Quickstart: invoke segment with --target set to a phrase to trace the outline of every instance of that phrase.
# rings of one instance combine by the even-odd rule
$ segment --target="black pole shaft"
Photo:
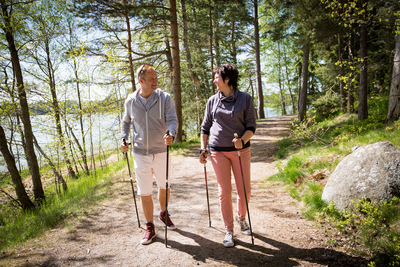
[[[240,168],[242,177],[244,193],[245,197],[247,211],[249,222],[250,231],[251,235],[252,242],[252,246],[254,246],[254,241],[252,229],[250,215],[248,203],[246,190],[244,178],[243,173],[241,161],[240,152],[238,149],[238,153]]]
[[[248,203],[246,190],[245,183],[242,166],[240,154],[240,149],[237,149],[238,153],[239,162],[242,178],[244,192],[245,198],[245,200],[247,211],[249,222],[250,231],[251,235],[252,242],[252,246],[254,246],[254,241],[252,229],[250,215]],[[234,136],[237,140],[238,138],[238,136],[236,132],[234,135]]]
[[[166,201],[165,222],[165,247],[167,247],[167,225],[168,207],[168,184],[169,166],[169,145],[167,145],[167,149],[166,164]],[[166,134],[169,135],[169,130],[168,131],[167,129]]]
[[[140,228],[140,222],[138,212],[136,200],[134,188],[133,181],[131,173],[130,165],[128,156],[128,152],[125,152],[125,154],[127,162],[130,179],[130,181],[132,189],[134,201],[135,207],[137,218],[138,224],[138,228]],[[123,141],[125,146],[126,146],[126,143],[125,138]]]
[[[205,181],[206,189],[207,202],[208,210],[209,223],[209,227],[211,227],[210,209],[209,200],[208,185],[207,179],[206,164],[204,164]]]

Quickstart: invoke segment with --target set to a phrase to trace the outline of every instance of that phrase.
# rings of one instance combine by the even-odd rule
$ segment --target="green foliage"
[[[43,233],[44,231],[62,223],[67,217],[74,216],[88,208],[94,202],[103,199],[107,193],[107,189],[109,185],[109,181],[113,178],[112,174],[125,166],[125,161],[120,161],[106,168],[102,171],[98,170],[96,177],[84,176],[77,180],[70,180],[68,183],[68,191],[61,195],[47,188],[48,195],[46,199],[46,203],[36,210],[31,212],[23,213],[10,205],[3,207],[0,213],[0,251],[15,244],[26,241]]]
[[[362,146],[382,141],[388,141],[400,149],[400,121],[384,126],[384,120],[387,110],[387,97],[373,97],[368,100],[369,119],[361,121],[357,121],[357,115],[341,115],[330,120],[326,119],[318,123],[304,124],[293,124],[291,137],[279,142],[279,150],[275,156],[280,158],[277,164],[279,173],[267,178],[281,181],[288,185],[290,195],[305,204],[303,211],[305,217],[309,219],[317,219],[322,223],[329,224],[333,231],[349,235],[348,242],[350,247],[356,248],[357,244],[361,244],[357,251],[368,251],[375,259],[369,266],[399,266],[400,254],[400,234],[399,230],[400,220],[400,200],[396,198],[389,202],[377,203],[372,203],[365,200],[357,202],[351,211],[342,211],[335,209],[334,203],[324,203],[321,198],[324,183],[318,182],[326,180],[342,159],[352,152],[353,146]],[[341,245],[345,241],[339,241],[333,237],[330,242],[336,246]]]
[[[307,208],[304,213],[307,219],[314,219],[317,212],[322,210],[326,205],[326,204],[321,198],[322,196],[323,186],[317,183],[313,182],[307,182],[305,187],[306,187],[303,197],[301,198],[307,206]]]
[[[352,241],[362,243],[367,249],[371,251],[373,258],[373,263],[369,266],[398,266],[400,263],[400,234],[398,222],[400,218],[400,199],[395,196],[392,200],[379,203],[364,198],[354,202],[349,210],[341,211],[335,209],[333,202],[323,209],[323,214],[320,214],[322,218],[332,223]]]
[[[330,117],[333,117],[338,115],[340,111],[340,97],[338,94],[334,93],[328,93],[318,98],[314,101],[313,102],[313,107],[312,109],[315,119],[316,122],[320,122]]]
[[[191,139],[190,140],[179,143],[172,143],[174,144],[170,145],[171,151],[172,151],[178,154],[184,154],[190,150],[196,147],[199,147],[200,141],[200,137],[195,138]]]
[[[292,184],[297,182],[298,178],[303,176],[305,174],[304,173],[301,169],[303,162],[301,158],[297,156],[292,156],[288,161],[283,170],[282,165],[281,161],[277,163],[277,166],[280,171],[279,173],[274,175],[270,177],[272,181],[273,180],[276,180],[284,182],[286,184]]]

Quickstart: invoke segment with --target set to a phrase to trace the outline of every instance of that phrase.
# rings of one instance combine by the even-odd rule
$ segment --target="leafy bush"
[[[322,209],[325,214],[326,220],[332,222],[341,232],[349,237],[350,242],[360,243],[372,253],[373,261],[370,266],[400,266],[400,232],[397,223],[400,217],[400,199],[395,197],[390,201],[386,201],[379,203],[375,201],[370,201],[365,198],[356,201],[348,211],[340,211],[335,209],[333,203]]]
[[[330,117],[338,115],[340,111],[340,97],[338,94],[334,93],[328,93],[312,102],[312,106],[313,104],[313,112],[315,115],[315,120],[318,122],[322,121]]]

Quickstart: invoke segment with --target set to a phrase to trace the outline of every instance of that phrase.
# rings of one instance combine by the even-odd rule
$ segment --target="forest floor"
[[[255,136],[251,139],[252,147],[252,195],[249,207],[254,238],[254,247],[250,237],[242,234],[235,223],[235,248],[224,248],[222,244],[225,232],[219,206],[217,185],[214,172],[210,162],[206,165],[207,171],[212,227],[209,227],[204,171],[204,166],[199,163],[197,145],[184,155],[176,155],[172,156],[171,195],[170,203],[168,207],[171,218],[178,228],[174,231],[168,230],[167,248],[165,245],[165,230],[158,218],[159,208],[155,186],[153,196],[155,206],[154,219],[157,236],[150,245],[141,245],[140,241],[144,233],[145,224],[140,201],[137,200],[142,227],[138,226],[127,168],[116,173],[106,199],[89,207],[85,212],[68,219],[67,223],[48,231],[44,235],[6,251],[0,257],[0,266],[199,266],[367,266],[367,259],[353,255],[342,248],[333,246],[329,241],[329,237],[311,221],[307,221],[301,214],[301,203],[292,198],[281,183],[266,181],[262,178],[278,173],[272,156],[277,150],[277,141],[288,134],[291,121],[295,116],[283,116],[260,121]],[[236,192],[234,188],[232,203],[236,203]]]

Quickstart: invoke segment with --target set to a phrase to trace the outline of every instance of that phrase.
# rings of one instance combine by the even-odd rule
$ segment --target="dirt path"
[[[198,162],[198,147],[194,148],[184,156],[175,156],[172,160],[172,193],[169,208],[172,219],[179,229],[175,231],[168,231],[168,249],[164,243],[165,230],[157,218],[159,207],[155,200],[155,222],[157,236],[150,245],[144,246],[139,243],[144,231],[144,215],[139,211],[142,227],[138,228],[129,182],[126,178],[126,169],[114,180],[112,198],[97,204],[83,216],[77,216],[68,226],[51,230],[43,237],[38,238],[0,256],[0,266],[198,266],[362,266],[366,266],[365,260],[328,245],[328,238],[316,228],[312,222],[307,221],[301,216],[300,204],[288,195],[281,185],[262,181],[263,178],[277,172],[276,168],[271,156],[277,150],[275,142],[287,134],[292,116],[267,119],[259,122],[256,134],[252,140],[252,199],[249,207],[254,235],[254,246],[251,246],[251,238],[240,233],[235,224],[236,246],[228,249],[223,247],[224,229],[219,208],[216,180],[211,164],[207,163],[212,228],[208,227],[208,217],[203,165]],[[156,189],[152,198],[156,199]]]

